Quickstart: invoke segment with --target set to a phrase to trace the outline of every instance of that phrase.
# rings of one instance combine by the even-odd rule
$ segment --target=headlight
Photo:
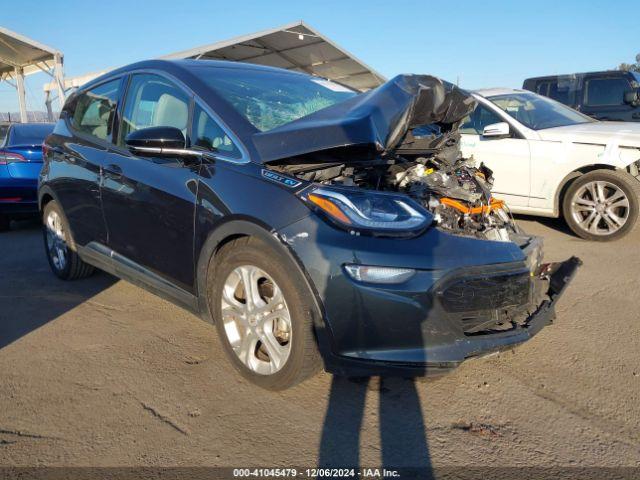
[[[301,198],[312,208],[321,212],[332,221],[342,227],[352,231],[376,234],[401,235],[414,233],[427,227],[432,223],[433,219],[432,215],[410,199],[404,196],[390,193],[336,188],[316,187],[302,193]]]

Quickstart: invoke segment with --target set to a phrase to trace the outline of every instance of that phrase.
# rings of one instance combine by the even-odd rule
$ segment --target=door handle
[[[104,175],[109,178],[116,179],[118,179],[122,178],[122,170],[120,166],[116,164],[110,164],[105,167],[104,171]]]

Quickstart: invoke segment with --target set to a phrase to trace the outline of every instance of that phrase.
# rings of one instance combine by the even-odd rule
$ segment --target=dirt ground
[[[546,238],[546,260],[561,260],[575,254],[585,263],[557,308],[558,319],[528,343],[506,353],[467,362],[454,373],[436,380],[377,379],[359,383],[322,374],[289,391],[274,394],[249,385],[236,374],[225,358],[213,328],[188,313],[136,287],[102,273],[85,280],[63,283],[50,274],[37,224],[27,222],[0,236],[0,466],[31,465],[84,466],[271,466],[363,465],[430,466],[464,465],[519,466],[640,466],[640,305],[638,294],[640,230],[613,244],[588,243],[569,235],[559,222],[522,218],[518,220],[526,230]]]

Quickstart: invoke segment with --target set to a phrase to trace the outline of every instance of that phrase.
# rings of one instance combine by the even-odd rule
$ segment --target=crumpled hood
[[[475,109],[476,101],[466,91],[432,76],[420,75],[399,75],[377,88],[269,131],[253,134],[253,141],[263,163],[325,150],[353,146],[367,146],[381,154],[390,152],[402,141],[408,131],[415,127],[430,124],[451,125],[459,121]]]
[[[640,147],[640,123],[624,122],[595,121],[587,123],[537,130],[542,140],[553,141],[588,143],[602,145],[606,145],[613,144],[617,146],[636,147]]]

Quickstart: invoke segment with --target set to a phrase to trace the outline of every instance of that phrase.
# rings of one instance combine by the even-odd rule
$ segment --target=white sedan
[[[573,231],[582,238],[594,240],[611,240],[622,236],[632,229],[637,220],[640,194],[640,123],[607,122],[597,121],[553,100],[527,91],[507,89],[490,89],[473,92],[479,106],[463,123],[460,128],[462,149],[465,156],[472,155],[478,163],[482,162],[493,170],[495,180],[493,192],[509,204],[513,212],[550,217],[562,216]]]

